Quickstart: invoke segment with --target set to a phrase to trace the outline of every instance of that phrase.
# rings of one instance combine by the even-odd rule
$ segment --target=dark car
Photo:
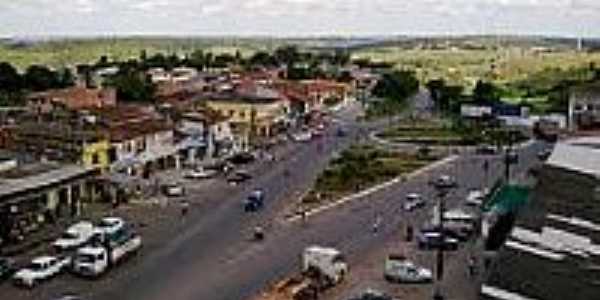
[[[472,234],[472,231],[471,231],[466,228],[460,228],[457,226],[453,226],[451,227],[445,226],[443,230],[440,228],[436,226],[437,227],[429,227],[422,230],[425,232],[443,232],[446,237],[449,237],[458,241],[463,242],[468,241]]]
[[[494,155],[498,152],[496,147],[491,145],[481,145],[476,149],[476,153],[478,154],[485,155]]]
[[[336,132],[337,137],[345,137],[347,135],[347,131],[346,130],[342,128],[338,128]]]
[[[10,278],[16,271],[16,269],[13,263],[10,259],[6,258],[0,257],[0,280],[5,280]]]
[[[453,251],[458,249],[458,239],[448,236],[437,230],[422,230],[417,238],[418,244],[419,249],[428,250],[440,249]]]
[[[543,150],[537,153],[537,156],[539,160],[544,161],[548,159],[552,153],[552,151],[548,149],[544,150]]]
[[[237,171],[227,178],[227,181],[231,184],[237,184],[242,183],[251,179],[252,177],[252,175],[248,172],[244,170],[239,170]]]
[[[263,191],[259,189],[258,189],[254,191],[243,201],[244,206],[244,210],[247,212],[255,212],[261,209],[264,205],[264,201],[265,195]]]
[[[237,165],[246,164],[251,162],[255,160],[255,156],[252,153],[248,152],[243,152],[234,155],[227,160],[232,163]]]
[[[365,291],[362,295],[349,299],[350,300],[395,300],[392,297],[384,293],[374,290],[367,290],[369,291]]]

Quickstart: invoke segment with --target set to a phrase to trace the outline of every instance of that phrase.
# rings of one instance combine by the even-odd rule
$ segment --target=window
[[[234,116],[235,112],[234,110],[229,110],[229,116],[232,117]]]
[[[246,117],[245,111],[241,111],[239,112],[239,116],[242,120],[243,119]]]
[[[94,153],[92,156],[92,164],[95,165],[99,164],[99,157],[98,153]]]

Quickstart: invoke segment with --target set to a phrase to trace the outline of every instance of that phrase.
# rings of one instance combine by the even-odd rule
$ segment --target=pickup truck
[[[119,263],[131,255],[137,252],[142,246],[142,241],[141,236],[124,227],[122,229],[112,234],[107,235],[101,245],[96,245],[85,247],[78,249],[73,259],[72,270],[75,274],[85,277],[98,277],[108,271],[110,267]]]
[[[303,272],[308,272],[315,271],[323,275],[329,285],[335,285],[343,281],[348,271],[348,267],[342,254],[337,249],[318,246],[312,246],[307,248],[306,248],[303,254]]]
[[[61,273],[72,262],[70,257],[43,256],[33,259],[29,266],[18,271],[14,274],[13,279],[14,285],[21,286],[32,288],[41,282],[49,279]]]

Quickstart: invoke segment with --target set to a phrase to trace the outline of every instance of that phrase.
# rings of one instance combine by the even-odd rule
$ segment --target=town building
[[[596,137],[585,137],[559,142],[547,162],[537,175],[538,183],[529,201],[520,211],[506,241],[490,264],[481,289],[481,299],[489,300],[522,299],[538,300],[593,299],[598,295],[600,279],[598,268],[600,257],[600,139]]]
[[[569,95],[568,118],[569,130],[573,131],[591,129],[598,129],[600,126],[600,82],[593,82],[595,83],[586,84],[572,88]]]
[[[244,150],[261,139],[271,137],[285,128],[288,115],[290,111],[290,103],[286,97],[274,90],[258,85],[252,85],[209,95],[205,101],[207,107],[217,112],[228,119],[233,133],[241,138]]]
[[[80,214],[84,202],[96,200],[100,195],[95,182],[95,178],[98,174],[99,169],[69,164],[65,165],[53,163],[37,163],[33,164],[14,165],[0,172],[0,246],[23,242],[28,236],[34,234],[47,224],[56,222],[62,218],[76,216]]]
[[[77,110],[97,108],[114,107],[116,104],[116,90],[109,88],[97,88],[92,89],[78,86],[63,89],[32,93],[27,96],[27,105],[30,111],[40,114],[48,113],[57,108],[72,110]]]

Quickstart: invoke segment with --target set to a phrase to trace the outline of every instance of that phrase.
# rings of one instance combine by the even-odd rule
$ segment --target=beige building
[[[285,98],[281,97],[278,93],[268,90],[267,92],[250,95],[246,94],[228,93],[210,97],[205,103],[208,107],[229,119],[233,133],[239,136],[244,140],[244,144],[249,145],[255,142],[253,139],[258,139],[270,137],[277,133],[285,123],[286,117],[289,112],[289,101]]]

